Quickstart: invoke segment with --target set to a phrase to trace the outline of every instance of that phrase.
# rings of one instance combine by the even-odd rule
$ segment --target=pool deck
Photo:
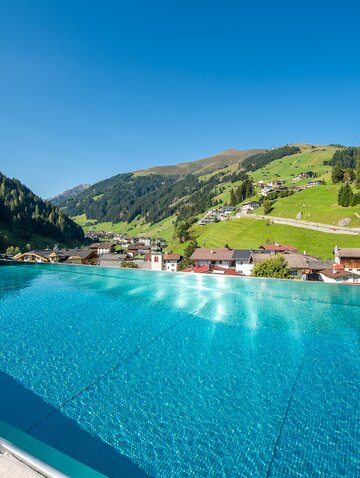
[[[53,478],[66,478],[67,475],[65,475],[46,464],[4,439],[0,437],[0,478],[4,477],[19,478],[36,478],[40,477]]]

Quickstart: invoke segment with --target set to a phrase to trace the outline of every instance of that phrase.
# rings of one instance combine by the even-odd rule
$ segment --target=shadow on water
[[[144,478],[150,477],[128,458],[122,455],[105,442],[80,428],[76,421],[64,415],[31,391],[27,389],[8,374],[0,371],[0,419],[26,433],[36,423],[52,413],[51,419],[45,420],[31,431],[30,435],[82,463],[109,477]]]

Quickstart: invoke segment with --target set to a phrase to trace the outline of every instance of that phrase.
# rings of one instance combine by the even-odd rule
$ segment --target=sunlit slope
[[[268,225],[268,221],[262,220],[238,219],[234,219],[228,221],[202,226],[195,225],[192,230],[198,241],[201,247],[222,247],[227,244],[233,248],[257,249],[262,244],[267,242],[285,244],[291,244],[297,247],[301,252],[305,251],[310,254],[328,259],[333,257],[333,249],[336,245],[344,247],[359,247],[359,236],[343,235],[326,233],[283,225],[276,224]],[[183,250],[182,244],[177,247],[172,246],[178,250]]]

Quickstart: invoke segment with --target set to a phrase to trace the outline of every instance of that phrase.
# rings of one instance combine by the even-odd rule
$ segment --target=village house
[[[99,243],[94,243],[89,246],[89,248],[96,251],[98,255],[107,254],[108,254],[115,251],[115,244],[112,242],[97,242]]]
[[[298,253],[283,253],[281,254],[286,261],[288,267],[290,271],[291,278],[298,279],[303,279],[308,271],[308,264],[305,258],[302,254]],[[253,252],[251,257],[251,261],[254,266],[259,263],[264,261],[272,257],[272,254],[261,252]]]
[[[328,260],[323,260],[316,257],[306,255],[304,251],[304,256],[306,261],[308,265],[308,269],[306,272],[306,280],[311,281],[322,281],[320,274],[320,272],[327,269],[331,269],[334,261]]]
[[[315,180],[313,181],[309,181],[306,186],[307,188],[319,186],[323,184],[322,180]]]
[[[285,183],[286,185],[286,181],[282,180],[274,180],[267,183],[268,188],[269,187],[275,188],[284,186]]]
[[[324,270],[320,271],[320,275],[322,280],[327,283],[360,283],[360,275],[354,273],[346,270],[342,264],[337,263],[332,265],[334,267]]]
[[[88,248],[84,249],[60,249],[58,252],[60,258],[59,262],[63,262],[67,264],[78,264],[93,265],[97,264],[98,260],[98,256],[96,250]]]
[[[162,258],[163,260],[163,269],[167,271],[176,272],[177,270],[178,263],[179,263],[181,259],[181,255],[180,254],[172,253],[165,253]]]
[[[344,270],[360,274],[360,248],[339,248],[336,246],[334,250],[335,260],[335,264],[340,264],[343,266]]]
[[[231,267],[235,267],[234,254],[234,250],[229,248],[214,248],[210,249],[206,248],[197,248],[193,253],[190,258],[190,260],[194,261],[197,266],[204,266],[215,265],[227,268]]]
[[[297,248],[291,245],[281,245],[277,243],[273,244],[264,244],[260,246],[261,250],[269,252],[273,254],[279,253],[290,252],[298,252]]]
[[[18,255],[16,260],[24,262],[41,263],[58,263],[83,264],[96,264],[98,256],[96,251],[91,249],[61,249],[59,250],[35,250],[23,253]]]
[[[241,274],[241,275],[250,276],[252,271],[253,265],[251,261],[252,250],[240,250],[234,249],[233,259],[235,262],[235,270]]]
[[[118,254],[114,253],[111,253],[107,254],[102,254],[99,259],[98,265],[102,267],[120,267],[123,261],[127,261],[129,258],[128,254],[124,253],[120,253]]]
[[[151,246],[151,241],[153,240],[149,237],[143,236],[138,236],[137,238],[137,242],[143,244],[145,246]]]
[[[312,171],[308,171],[306,172],[302,172],[300,173],[295,177],[292,179],[295,181],[308,178],[312,178],[316,177],[316,173]]]
[[[42,263],[54,263],[59,262],[59,257],[58,253],[52,250],[33,250],[21,254],[17,254],[14,258],[15,260],[23,262]]]
[[[242,205],[239,211],[237,212],[236,217],[239,217],[244,214],[247,214],[255,210],[262,206],[261,205],[259,202],[255,201],[250,201],[252,202],[248,202]]]

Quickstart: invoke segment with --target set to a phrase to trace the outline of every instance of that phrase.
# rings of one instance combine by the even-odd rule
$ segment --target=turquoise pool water
[[[140,271],[26,264],[0,266],[0,419],[109,476],[167,477],[360,477],[360,287]]]

